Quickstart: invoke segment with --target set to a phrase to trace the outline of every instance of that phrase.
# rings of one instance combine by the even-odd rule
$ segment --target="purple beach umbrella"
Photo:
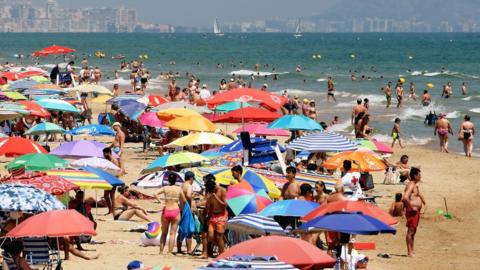
[[[103,158],[103,154],[102,150],[107,146],[104,144],[96,141],[86,140],[74,140],[76,141],[67,142],[62,144],[56,148],[49,153],[51,154],[66,158],[73,158],[94,157],[99,157]]]

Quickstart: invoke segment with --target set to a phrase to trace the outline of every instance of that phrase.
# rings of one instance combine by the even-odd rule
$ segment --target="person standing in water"
[[[434,134],[436,136],[438,132],[438,135],[440,143],[440,152],[446,151],[444,152],[449,153],[448,148],[448,135],[449,133],[453,135],[453,133],[450,122],[446,119],[446,114],[442,112],[439,117],[441,119],[437,120],[435,127]]]
[[[404,92],[404,90],[401,82],[399,81],[396,86],[396,94],[398,103],[397,104],[397,108],[400,108],[402,105],[403,98]]]
[[[426,107],[430,105],[431,101],[431,96],[428,91],[429,90],[424,90],[424,92],[422,98],[422,106]]]
[[[462,82],[461,91],[462,91],[462,95],[467,95],[467,87],[466,82]]]
[[[334,95],[335,87],[334,81],[333,81],[332,77],[328,77],[327,86],[327,91],[328,89],[327,96],[327,101],[328,103],[331,97],[335,103],[336,101],[336,99]]]
[[[473,137],[475,134],[475,125],[470,121],[470,117],[469,115],[465,115],[464,120],[464,122],[460,125],[458,137],[463,143],[464,144],[464,148],[465,156],[470,157],[472,156],[473,146]]]
[[[394,124],[391,135],[393,140],[392,143],[391,147],[393,148],[396,141],[398,140],[399,144],[401,148],[405,148],[404,147],[402,144],[400,137],[400,125],[401,121],[400,118],[396,118],[394,122]]]
[[[389,81],[385,87],[383,89],[384,92],[386,97],[387,105],[386,103],[386,108],[389,108],[391,104],[392,91],[391,90],[391,82]]]
[[[410,86],[409,90],[410,88],[409,98],[415,101],[417,100],[416,89],[416,87],[414,83],[412,82],[411,81]]]

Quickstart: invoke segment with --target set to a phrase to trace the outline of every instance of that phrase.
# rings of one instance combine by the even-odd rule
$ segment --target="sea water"
[[[5,33],[0,35],[0,62],[19,62],[14,56],[20,54],[29,55],[34,51],[53,44],[76,48],[78,58],[75,65],[80,66],[81,57],[87,57],[91,67],[99,66],[103,72],[103,83],[108,86],[117,83],[124,88],[129,86],[129,71],[119,72],[120,78],[114,79],[114,70],[119,70],[120,60],[111,59],[113,55],[122,54],[129,60],[146,55],[145,66],[155,78],[162,72],[178,72],[183,76],[178,79],[181,87],[186,84],[185,72],[193,73],[201,79],[201,84],[207,84],[209,89],[217,89],[221,79],[229,79],[233,74],[242,76],[247,83],[251,80],[251,74],[255,74],[252,84],[259,89],[266,82],[269,90],[280,93],[287,88],[289,94],[316,100],[320,121],[330,122],[334,115],[340,116],[340,125],[332,129],[338,132],[351,133],[350,117],[351,109],[357,98],[369,98],[372,123],[375,137],[390,142],[389,136],[395,117],[402,119],[402,137],[410,144],[424,144],[437,147],[437,140],[433,135],[433,128],[424,125],[423,120],[430,109],[438,113],[446,112],[456,132],[465,114],[469,114],[476,125],[480,128],[480,53],[478,49],[480,42],[480,34],[453,34],[449,33],[427,34],[375,33],[355,34],[351,33],[307,34],[296,40],[292,34],[273,34],[269,33],[249,34],[230,34],[220,37],[209,34],[115,34],[111,33],[93,34],[25,34]],[[417,95],[421,96],[428,82],[436,85],[430,92],[434,100],[429,108],[421,107],[419,103],[404,97],[405,103],[401,109],[395,108],[396,101],[395,97],[391,108],[385,109],[386,100],[381,89],[389,81],[395,82],[401,77],[406,78],[405,91],[407,97],[409,82],[415,82],[417,89]],[[329,75],[335,80],[337,102],[326,103],[326,80]],[[164,95],[166,82],[159,79],[150,80],[149,91]],[[441,99],[442,85],[451,82],[453,87],[453,96],[448,99]],[[48,57],[41,60],[40,65],[50,70],[54,63],[62,62],[62,58]],[[461,152],[463,148],[454,135],[450,144],[453,151]],[[462,82],[467,82],[469,95],[462,97],[460,88]],[[106,52],[106,58],[94,57],[96,51]],[[26,58],[21,61],[28,64],[34,63],[32,59]],[[256,74],[255,66],[258,62],[261,74]],[[480,152],[480,143],[476,143],[475,152]],[[352,72],[358,77],[356,81],[351,80]],[[297,65],[301,68],[301,72],[296,72]],[[272,80],[275,73],[279,80]],[[218,63],[224,68],[217,68]]]

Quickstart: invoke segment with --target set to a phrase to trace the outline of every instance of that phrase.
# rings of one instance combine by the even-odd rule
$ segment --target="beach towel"
[[[178,233],[180,237],[181,241],[182,240],[186,237],[192,237],[192,236],[196,231],[196,227],[194,218],[191,212],[191,209],[188,203],[185,203],[185,205],[182,212],[181,219],[179,225],[179,229]]]

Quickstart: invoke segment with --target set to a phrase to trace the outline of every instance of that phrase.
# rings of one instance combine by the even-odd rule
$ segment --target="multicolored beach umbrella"
[[[372,140],[366,139],[356,139],[356,141],[360,147],[365,148],[366,148],[375,152],[386,154],[390,154],[393,153],[393,149],[389,146],[375,139],[370,139]]]
[[[168,154],[160,157],[153,162],[144,169],[141,173],[144,174],[162,170],[166,167],[184,164],[190,164],[203,162],[208,160],[207,158],[201,155],[194,153],[184,151],[186,152],[180,152]]]
[[[94,173],[83,170],[50,170],[46,171],[47,175],[55,176],[59,176],[77,185],[83,189],[103,189],[108,190],[112,188],[112,186],[106,180],[101,178],[101,177]]]
[[[236,215],[254,213],[256,213],[262,210],[272,202],[267,194],[264,189],[255,189],[247,181],[242,181],[242,182],[231,186],[228,188],[226,197],[228,205],[235,214]]]

